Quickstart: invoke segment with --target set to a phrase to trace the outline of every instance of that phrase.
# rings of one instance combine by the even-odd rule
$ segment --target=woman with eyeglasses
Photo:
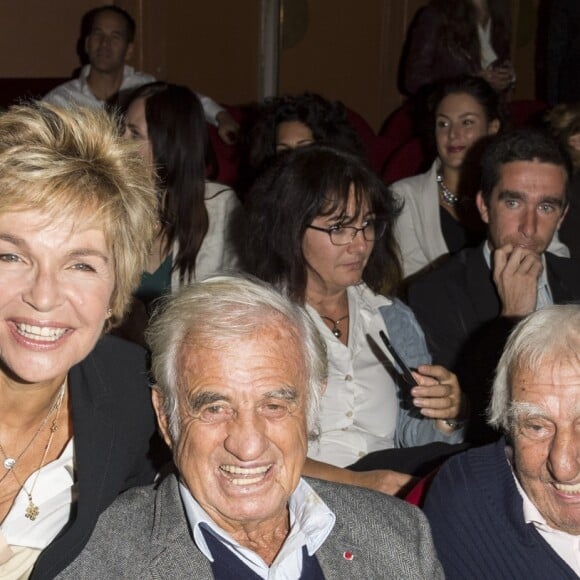
[[[284,154],[256,183],[250,195],[249,232],[246,255],[248,269],[260,278],[275,285],[308,310],[326,341],[329,361],[328,385],[321,404],[319,440],[311,442],[305,475],[367,487],[393,494],[400,492],[418,470],[413,467],[431,459],[432,447],[412,458],[408,454],[384,451],[438,442],[457,443],[461,441],[462,395],[455,376],[442,367],[431,365],[423,334],[411,311],[399,301],[379,294],[379,289],[394,290],[402,276],[392,229],[399,209],[386,185],[354,155],[322,145],[311,145]],[[387,335],[408,367],[417,369],[413,376],[419,385],[412,387],[402,379],[403,368],[395,367],[381,342],[380,331]]]

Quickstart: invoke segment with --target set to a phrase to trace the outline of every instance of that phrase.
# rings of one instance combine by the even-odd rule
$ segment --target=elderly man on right
[[[578,578],[580,572],[580,305],[548,306],[534,313],[519,323],[510,337],[498,366],[489,412],[490,423],[506,433],[499,442],[469,451],[450,460],[436,477],[426,499],[425,510],[432,528],[435,544],[448,580],[472,578],[496,580],[513,579],[540,580]]]
[[[157,487],[136,488],[114,503],[100,519],[85,551],[57,578],[78,580],[89,579],[260,579],[349,579],[442,579],[442,569],[436,557],[427,522],[419,510],[392,497],[361,488],[302,478],[309,434],[315,434],[320,400],[328,372],[324,344],[307,312],[261,283],[228,277],[217,277],[191,285],[170,299],[153,320],[146,336],[152,351],[152,370],[157,381],[152,396],[160,429],[173,454],[178,473],[164,478]]]

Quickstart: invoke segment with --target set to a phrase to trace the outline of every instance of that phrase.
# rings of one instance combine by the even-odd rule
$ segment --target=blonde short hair
[[[117,125],[104,111],[81,108],[63,109],[44,103],[37,102],[13,107],[0,116],[0,213],[33,209],[45,212],[49,219],[72,215],[83,226],[97,227],[102,230],[113,254],[115,273],[115,284],[110,303],[111,312],[110,327],[120,322],[129,305],[134,290],[144,269],[154,235],[157,216],[157,201],[151,168],[145,165],[134,144],[121,138]]]

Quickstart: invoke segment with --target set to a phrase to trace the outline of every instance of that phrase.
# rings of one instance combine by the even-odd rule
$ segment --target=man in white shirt
[[[92,107],[101,107],[112,101],[116,101],[126,93],[142,85],[156,81],[153,76],[137,71],[125,63],[131,58],[134,48],[134,40],[136,27],[134,19],[123,9],[115,5],[105,5],[92,10],[88,15],[88,34],[84,40],[84,47],[90,64],[83,67],[78,77],[59,86],[49,92],[43,99],[49,102],[64,107],[69,107],[73,104]],[[198,95],[202,103],[207,121],[217,126],[218,133],[224,142],[231,144],[235,143],[239,127],[227,111],[207,96]]]
[[[327,367],[324,343],[307,313],[265,284],[231,277],[216,277],[188,286],[170,299],[152,321],[147,334],[155,379],[153,401],[162,435],[172,451],[178,474],[170,474],[154,487],[134,489],[122,495],[101,518],[84,552],[58,579],[105,578],[182,578],[291,579],[416,578],[443,578],[425,518],[416,508],[379,492],[301,477],[309,436],[315,435],[320,398],[326,381]]]
[[[580,304],[549,306],[532,314],[517,326],[509,339],[498,366],[489,413],[489,422],[504,432],[505,437],[496,443],[472,450],[454,457],[439,472],[427,494],[425,510],[431,525],[436,546],[448,580],[471,578],[500,580],[516,578],[573,580],[580,576]]]

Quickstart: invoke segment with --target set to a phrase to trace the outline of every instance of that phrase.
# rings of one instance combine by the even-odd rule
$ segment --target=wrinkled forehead
[[[246,316],[242,315],[238,317],[225,306],[220,315],[211,316],[205,321],[199,321],[186,332],[180,344],[177,359],[178,371],[195,368],[197,373],[204,370],[203,360],[206,355],[217,356],[230,363],[234,361],[244,362],[250,347],[254,356],[278,358],[282,362],[290,363],[299,368],[305,368],[306,361],[302,338],[299,331],[290,320],[281,314],[268,311],[256,311]],[[260,321],[260,313],[264,318]]]
[[[302,354],[294,340],[290,339],[285,331],[280,333],[279,340],[267,332],[263,334],[242,338],[238,343],[219,340],[210,342],[202,345],[197,342],[183,345],[179,365],[178,378],[179,397],[182,402],[196,400],[204,394],[238,403],[250,404],[271,397],[287,400],[305,411],[308,398],[306,371]]]
[[[565,356],[547,359],[534,366],[530,366],[523,364],[518,365],[511,374],[511,380],[512,402],[525,403],[530,403],[552,409],[575,411],[580,412],[580,354],[569,353]]]

